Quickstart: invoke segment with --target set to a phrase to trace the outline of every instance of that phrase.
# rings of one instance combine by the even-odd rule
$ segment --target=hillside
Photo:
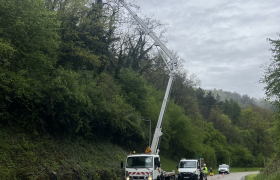
[[[110,142],[99,140],[86,140],[78,137],[74,138],[60,137],[55,138],[48,136],[41,137],[37,135],[21,132],[23,131],[11,128],[4,128],[1,125],[0,130],[0,136],[1,140],[0,147],[0,179],[12,179],[16,180],[31,179],[35,180],[46,179],[52,180],[57,179],[68,180],[73,179],[122,179],[124,172],[120,167],[120,162],[125,160],[128,152],[126,152],[120,147]]]
[[[260,174],[257,176],[255,180],[261,180],[265,179],[270,180],[276,180],[280,179],[280,159],[279,161],[280,156],[278,152],[278,156],[277,154],[273,159],[267,166],[265,166],[267,167],[262,169]]]
[[[169,72],[162,58],[150,43],[149,36],[136,26],[123,12],[119,5],[112,1],[105,3],[101,1],[75,0],[64,1],[38,0],[9,0],[0,2],[0,98],[1,156],[0,173],[3,178],[20,179],[42,179],[55,177],[64,178],[99,179],[113,177],[115,173],[119,174],[120,161],[124,160],[129,151],[135,150],[141,152],[149,140],[149,129],[155,129],[169,77]],[[176,161],[182,157],[189,158],[203,157],[208,166],[215,168],[218,164],[227,163],[230,157],[231,167],[262,167],[264,156],[267,160],[274,158],[277,151],[278,134],[274,111],[251,104],[243,105],[232,99],[222,101],[213,92],[204,90],[198,87],[198,81],[179,67],[175,75],[166,110],[162,127],[163,135],[160,141],[160,152],[162,157]],[[155,27],[164,28],[158,21],[150,21]],[[146,119],[151,119],[151,128],[147,122]]]
[[[228,100],[232,99],[237,102],[241,104],[243,106],[247,106],[251,105],[269,109],[274,111],[275,109],[275,107],[269,102],[262,99],[258,99],[250,96],[246,94],[247,95],[242,95],[238,93],[234,92],[224,91],[222,89],[216,90],[218,89],[212,89],[214,90],[210,90],[213,94],[218,94],[221,101],[225,101],[226,99]],[[208,91],[210,91],[209,90],[205,90]]]

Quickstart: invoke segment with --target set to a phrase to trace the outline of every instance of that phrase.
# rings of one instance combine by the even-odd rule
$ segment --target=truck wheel
[[[164,180],[165,178],[164,179],[163,173],[161,173],[160,180]]]
[[[163,178],[165,177],[161,177],[159,176],[158,175],[157,180],[165,180]]]

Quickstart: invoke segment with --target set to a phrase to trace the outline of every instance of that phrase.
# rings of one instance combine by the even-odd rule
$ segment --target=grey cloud
[[[177,52],[185,61],[185,68],[191,73],[196,74],[201,81],[202,88],[213,89],[221,89],[242,94],[248,94],[249,96],[258,98],[263,97],[264,93],[263,89],[264,85],[257,82],[263,75],[263,71],[259,66],[270,62],[271,54],[269,50],[271,47],[266,38],[279,39],[278,35],[280,28],[280,9],[279,2],[274,0],[234,0],[203,0],[199,1],[195,0],[178,0],[174,1],[166,0],[135,0],[135,3],[140,5],[143,13],[147,16],[153,16],[157,19],[169,24],[165,35],[168,41],[167,47]]]

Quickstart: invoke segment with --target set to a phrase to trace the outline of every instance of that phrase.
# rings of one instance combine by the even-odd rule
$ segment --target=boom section
[[[172,66],[175,66],[177,62],[176,58],[172,55],[172,54],[160,40],[148,27],[137,15],[137,14],[132,11],[127,4],[127,3],[123,2],[125,1],[123,0],[118,1],[128,10],[133,17],[144,29],[146,33],[150,35],[151,38],[155,41],[155,45],[160,47],[166,54],[171,60],[174,65]],[[172,67],[169,69],[173,70],[173,67]]]
[[[177,66],[177,61],[175,57],[166,47],[162,42],[148,27],[137,15],[138,14],[134,13],[124,1],[125,0],[119,0],[119,1],[129,12],[133,17],[142,27],[145,31],[154,41],[154,45],[159,46],[164,53],[169,57],[171,61],[168,63],[162,54],[161,55],[170,72],[169,76],[170,76],[165,94],[157,124],[153,138],[151,146],[151,153],[157,155],[159,152],[158,145],[159,147],[159,141],[160,137],[162,134],[161,128],[168,100],[168,99],[172,85],[173,80],[175,75],[175,69]]]

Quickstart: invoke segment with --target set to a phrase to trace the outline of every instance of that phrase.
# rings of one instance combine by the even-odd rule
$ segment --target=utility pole
[[[230,167],[230,154],[229,156],[229,169]]]
[[[149,121],[150,125],[149,132],[149,147],[151,147],[151,118],[147,119],[149,120],[141,119],[144,121]]]

